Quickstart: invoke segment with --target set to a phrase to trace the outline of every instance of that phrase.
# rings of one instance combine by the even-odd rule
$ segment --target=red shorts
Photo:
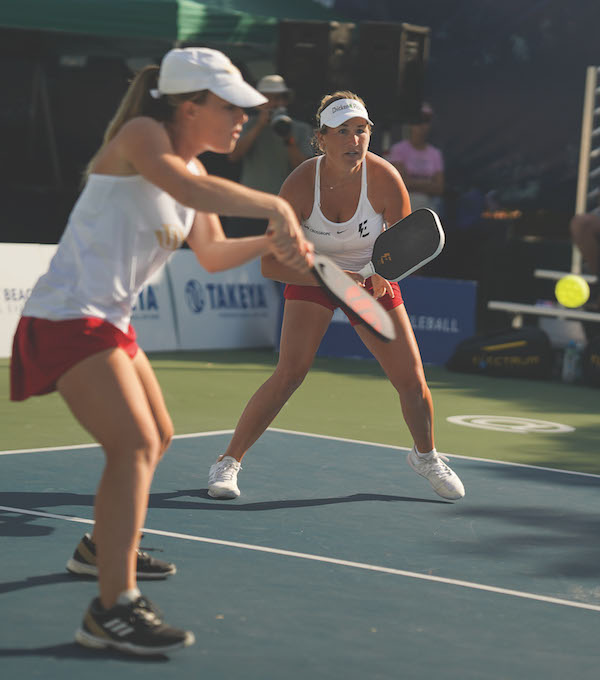
[[[308,286],[292,284],[286,284],[284,291],[284,298],[287,300],[297,300],[313,302],[334,311],[339,305],[329,295],[326,290],[318,286]],[[394,291],[394,298],[386,293],[379,301],[387,311],[402,305],[403,301],[400,289],[397,283],[393,282],[391,284]],[[363,323],[361,319],[353,313],[343,310],[353,327]],[[372,294],[372,287],[370,279],[366,280],[365,287],[368,292]]]
[[[132,359],[138,350],[135,331],[131,325],[125,334],[112,324],[100,318],[92,317],[55,321],[32,317],[21,317],[14,336],[11,363],[11,376],[10,398],[14,401],[21,401],[31,396],[42,395],[56,390],[56,382],[66,371],[85,358],[101,351],[116,347],[123,348]]]

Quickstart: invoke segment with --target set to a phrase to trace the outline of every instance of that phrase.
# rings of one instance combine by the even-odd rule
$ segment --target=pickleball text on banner
[[[407,312],[415,334],[424,363],[443,365],[449,359],[459,342],[472,336],[476,329],[476,302],[477,284],[473,281],[411,276],[399,283]],[[338,308],[318,350],[318,356],[353,358],[372,358],[371,354],[365,347],[343,313]]]

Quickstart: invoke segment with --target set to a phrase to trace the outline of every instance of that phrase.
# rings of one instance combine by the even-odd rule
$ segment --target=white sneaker
[[[453,500],[457,500],[465,496],[465,492],[464,487],[460,479],[450,468],[444,461],[448,461],[448,458],[436,452],[432,453],[427,457],[419,456],[414,446],[407,456],[407,461],[414,471],[428,480],[437,494],[446,499]]]
[[[237,476],[240,469],[241,471],[241,465],[235,458],[228,456],[220,456],[215,463],[210,467],[208,483],[208,495],[214,498],[229,499],[238,497],[241,494],[237,484]]]

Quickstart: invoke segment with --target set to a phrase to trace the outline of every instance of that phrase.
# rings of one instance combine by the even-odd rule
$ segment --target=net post
[[[595,66],[588,66],[586,70],[586,76],[582,118],[580,148],[575,210],[576,215],[585,214],[587,210],[590,160],[592,149],[592,137],[596,92],[599,68]],[[581,251],[573,244],[572,248],[571,271],[577,274],[581,274],[582,262]]]

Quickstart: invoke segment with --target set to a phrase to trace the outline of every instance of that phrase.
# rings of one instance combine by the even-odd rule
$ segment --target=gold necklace
[[[324,188],[329,189],[327,190],[332,190],[339,187],[349,183],[356,179],[356,177],[350,177],[349,179],[345,179],[338,183],[331,186],[327,186],[327,183]]]

